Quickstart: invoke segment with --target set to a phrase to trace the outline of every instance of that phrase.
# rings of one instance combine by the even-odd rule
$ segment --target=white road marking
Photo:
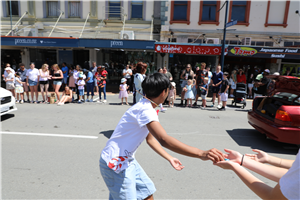
[[[98,137],[97,136],[93,136],[77,135],[73,135],[61,134],[57,134],[41,133],[32,133],[16,132],[0,132],[0,134],[15,135],[23,135],[40,136],[57,137],[75,138],[92,139],[98,139]]]

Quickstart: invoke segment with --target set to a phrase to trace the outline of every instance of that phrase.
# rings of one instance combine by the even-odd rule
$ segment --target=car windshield
[[[299,104],[300,106],[300,99],[299,95],[291,93],[285,92],[279,92],[274,95],[273,96],[273,97],[282,99],[286,101],[293,102],[296,104]]]

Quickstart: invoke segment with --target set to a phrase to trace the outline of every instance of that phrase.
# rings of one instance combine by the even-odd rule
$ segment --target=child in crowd
[[[186,90],[185,97],[186,101],[187,99],[187,103],[186,107],[192,107],[192,99],[194,99],[195,98],[193,93],[192,88],[194,87],[195,83],[194,84],[192,79],[190,79],[187,81],[187,85],[185,87],[185,92]]]
[[[73,96],[73,92],[70,88],[69,86],[65,86],[65,88],[63,92],[62,97],[60,101],[57,105],[59,106],[63,105],[67,102],[72,102]]]
[[[225,109],[228,97],[227,91],[229,87],[229,82],[227,78],[228,74],[228,72],[224,72],[223,77],[223,78],[220,91],[221,99],[222,103],[222,107],[220,107],[222,108],[218,107],[219,110],[223,111],[227,110]]]
[[[140,144],[146,139],[149,146],[162,157],[169,161],[173,168],[180,171],[184,168],[179,160],[175,158],[165,151],[161,145],[170,150],[183,155],[204,160],[211,160],[215,163],[224,160],[223,153],[217,149],[213,149],[206,151],[187,145],[168,135],[159,122],[157,113],[155,109],[159,104],[164,102],[169,92],[170,82],[168,78],[163,74],[159,73],[155,73],[146,77],[142,84],[142,89],[145,94],[144,98],[139,101],[125,112],[103,150],[102,151],[99,162],[101,174],[109,190],[109,199],[153,199],[153,195],[156,189],[153,183],[139,164],[135,157],[135,153]]]
[[[120,92],[119,93],[119,97],[121,100],[121,105],[123,105],[123,98],[125,98],[126,104],[127,105],[129,105],[127,99],[128,99],[128,95],[127,91],[129,87],[130,86],[127,86],[126,82],[127,82],[126,78],[122,78],[121,81],[121,83],[119,87]]]
[[[84,89],[85,81],[83,79],[83,74],[81,73],[79,73],[78,78],[77,84],[78,86],[79,94],[79,98],[78,103],[80,103],[84,102]],[[82,101],[81,99],[82,97]]]
[[[17,97],[16,103],[22,103],[20,104],[24,103],[24,91],[21,79],[19,74],[17,72],[15,75],[15,87],[16,99]],[[21,101],[20,99],[21,97]]]
[[[168,95],[169,107],[171,107],[171,109],[174,105],[174,101],[176,98],[176,84],[175,82],[171,82],[171,88]]]
[[[201,86],[200,87],[202,101],[202,105],[201,109],[206,109],[206,99],[208,91],[208,84],[209,78],[207,77],[205,77],[203,81],[203,85]]]
[[[12,91],[12,95],[15,97],[15,87],[14,83],[15,81],[15,77],[13,71],[13,69],[9,67],[6,67],[5,70],[8,75],[7,75],[5,79],[6,85],[6,89],[10,91],[11,93]]]

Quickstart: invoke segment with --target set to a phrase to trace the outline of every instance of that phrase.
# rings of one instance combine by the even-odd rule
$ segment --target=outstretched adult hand
[[[238,152],[233,150],[227,149],[225,149],[223,150],[229,154],[225,154],[225,157],[231,161],[239,164],[241,163],[242,156],[243,155]]]
[[[244,155],[256,161],[263,163],[267,163],[269,158],[268,154],[265,152],[261,150],[256,149],[252,149],[252,151],[258,153],[256,154],[246,154]]]
[[[178,159],[173,157],[173,159],[172,157],[169,161],[173,168],[179,171],[183,169],[185,167],[181,165],[183,164],[178,160]]]

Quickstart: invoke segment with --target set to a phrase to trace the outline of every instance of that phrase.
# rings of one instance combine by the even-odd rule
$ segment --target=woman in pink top
[[[41,69],[39,69],[40,77],[39,76],[40,90],[42,95],[43,101],[39,102],[42,103],[48,103],[47,98],[48,100],[48,94],[49,82],[50,76],[48,68],[49,66],[47,64],[43,64]],[[44,96],[44,92],[45,90],[45,94]]]

